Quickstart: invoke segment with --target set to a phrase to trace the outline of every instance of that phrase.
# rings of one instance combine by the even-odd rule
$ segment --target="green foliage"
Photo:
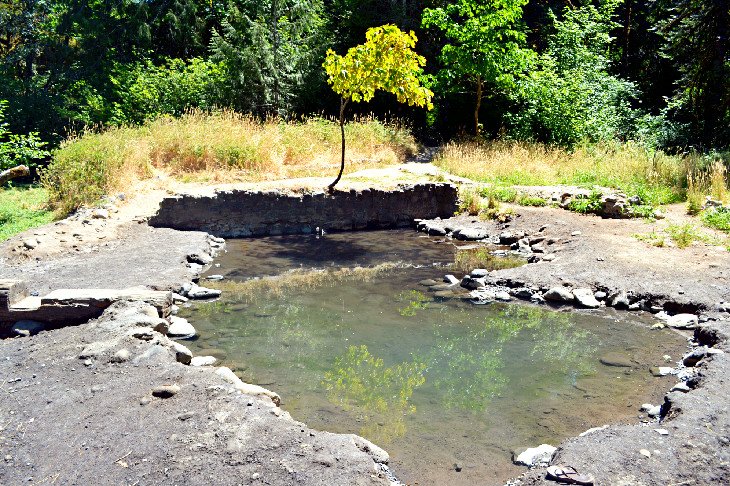
[[[398,300],[408,302],[406,306],[398,309],[400,314],[399,315],[412,317],[416,315],[417,311],[422,310],[427,308],[430,300],[426,295],[419,291],[415,290],[412,290],[408,292],[403,292],[398,296]]]
[[[524,206],[542,207],[547,205],[547,201],[543,198],[539,197],[526,195],[522,195],[516,200],[517,204]]]
[[[6,100],[0,100],[0,171],[17,166],[22,164],[31,167],[37,166],[38,161],[50,156],[49,152],[44,149],[46,143],[41,141],[37,133],[32,132],[26,135],[20,135],[11,133],[8,129],[8,124],[4,121],[7,104]]]
[[[458,0],[437,8],[424,9],[422,23],[425,28],[433,27],[442,32],[447,42],[442,48],[440,57],[443,67],[438,74],[438,86],[443,92],[458,89],[465,84],[473,84],[476,97],[474,116],[474,126],[475,134],[480,134],[479,113],[485,89],[498,90],[513,87],[516,75],[527,68],[534,56],[531,50],[524,48],[526,37],[521,20],[523,6],[527,4],[527,0],[514,0],[490,1]]]
[[[47,209],[48,194],[43,188],[32,187],[16,187],[0,190],[0,241],[4,241],[12,236],[25,230],[45,224],[53,220],[53,213]]]
[[[709,226],[726,232],[730,232],[730,208],[726,207],[720,207],[716,208],[712,208],[704,211],[701,216],[703,223]]]
[[[413,32],[405,33],[392,24],[369,29],[366,34],[366,42],[350,49],[344,57],[329,49],[323,66],[332,89],[345,100],[356,102],[370,101],[378,89],[395,95],[398,102],[429,109],[433,106],[431,102],[433,94],[428,88],[422,86],[419,78],[426,61],[424,57],[416,54],[414,50],[417,39]]]
[[[610,47],[613,40],[609,33],[618,26],[612,19],[619,0],[606,0],[597,8],[591,4],[575,9],[565,8],[561,21],[552,14],[555,32],[550,38],[548,48],[539,58],[538,67],[520,80],[512,96],[517,107],[507,117],[511,127],[511,135],[520,139],[537,140],[570,148],[583,141],[594,142],[621,139],[629,135],[636,115],[630,104],[637,94],[633,84],[611,74]]]
[[[601,197],[602,199],[602,194],[599,190],[594,190],[586,197],[577,197],[570,201],[568,208],[572,211],[584,214],[599,212],[602,208]]]
[[[518,267],[527,264],[526,260],[523,258],[509,256],[503,257],[493,255],[489,247],[479,247],[457,250],[453,266],[453,270],[467,274],[473,270],[479,268],[491,271]]]
[[[667,227],[666,232],[674,242],[678,248],[685,248],[691,245],[696,240],[701,240],[702,236],[698,231],[696,227],[690,223],[683,224],[672,224]]]

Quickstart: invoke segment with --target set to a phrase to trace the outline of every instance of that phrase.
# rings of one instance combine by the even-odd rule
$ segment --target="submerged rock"
[[[606,366],[615,367],[625,367],[630,368],[634,366],[634,364],[629,357],[620,353],[612,352],[604,355],[599,358],[600,363]]]

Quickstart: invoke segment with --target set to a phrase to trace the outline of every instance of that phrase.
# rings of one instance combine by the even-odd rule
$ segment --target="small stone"
[[[149,397],[144,397],[140,399],[140,405],[143,406],[147,405],[151,402],[151,398]]]
[[[651,329],[663,329],[666,327],[665,324],[660,322],[661,323],[656,323],[651,326]]]
[[[455,471],[457,472],[461,472],[463,468],[463,466],[459,463],[455,463],[453,466]]]
[[[627,293],[624,291],[621,290],[610,293],[608,297],[607,304],[612,307],[619,309],[626,309],[630,307],[630,302]]]
[[[707,352],[707,347],[702,346],[695,349],[689,353],[684,356],[682,360],[683,364],[688,367],[694,367],[700,360],[706,356]]]
[[[631,368],[635,365],[628,356],[616,352],[612,352],[601,356],[599,360],[601,364],[611,367],[620,367]]]
[[[215,281],[220,281],[224,279],[224,276],[219,274],[214,274],[216,275],[210,275],[204,278],[208,279],[206,280]]]
[[[512,300],[512,298],[508,292],[504,291],[499,291],[495,293],[495,299],[501,301],[507,302]]]
[[[642,449],[638,452],[642,455],[648,458],[652,457],[651,456],[651,452],[649,450],[645,449]]]
[[[439,284],[437,283],[440,283],[433,279],[426,279],[419,281],[419,285],[429,287]]]
[[[155,387],[152,391],[152,396],[163,399],[170,398],[177,394],[180,390],[180,387],[177,385],[162,385]]]
[[[470,276],[473,278],[479,278],[486,277],[489,273],[489,271],[485,269],[475,269],[470,272]]]
[[[22,243],[25,248],[29,250],[33,250],[34,249],[39,245],[39,241],[38,240],[33,238],[28,238],[30,239],[24,239]]]
[[[672,367],[651,367],[650,371],[653,376],[660,377],[667,376],[673,374],[674,370]]]
[[[109,219],[110,215],[108,210],[102,208],[98,208],[93,211],[91,215],[92,219]]]
[[[665,429],[659,428],[655,428],[654,431],[663,436],[669,435],[669,431]]]
[[[251,475],[251,479],[253,480],[256,480],[260,478],[260,473],[254,473]]]
[[[125,362],[129,360],[131,355],[129,351],[126,349],[120,349],[110,358],[110,362],[115,363],[120,363]]]
[[[579,288],[574,290],[573,289],[573,293],[576,303],[581,307],[594,309],[600,307],[600,303],[596,299],[592,290],[588,288]]]
[[[172,295],[173,302],[177,303],[181,303],[188,302],[189,299],[186,297],[177,293],[173,292]]]
[[[194,337],[197,333],[195,329],[186,319],[176,316],[172,316],[169,318],[170,324],[167,334],[171,337],[176,338],[181,338],[181,339]]]
[[[485,239],[489,237],[488,233],[484,229],[476,228],[464,228],[462,229],[458,229],[453,232],[453,237],[458,240],[475,241]]]
[[[203,266],[211,264],[213,260],[211,256],[206,253],[200,252],[195,252],[197,253],[192,253],[187,256],[188,263],[198,264]]]
[[[600,291],[596,291],[594,294],[594,298],[600,301],[604,300],[607,296],[606,292]]]
[[[554,253],[550,253],[552,254],[546,254],[542,256],[542,261],[550,262],[555,260],[556,256]]]
[[[444,276],[443,281],[448,284],[451,285],[455,285],[460,283],[460,280],[455,277],[454,275],[448,274]]]
[[[689,386],[685,383],[684,382],[680,382],[673,386],[670,391],[675,392],[675,391],[685,393],[689,392],[691,390]]]
[[[195,416],[195,413],[193,412],[185,412],[180,414],[176,417],[181,421],[185,421]]]
[[[19,321],[14,324],[11,329],[11,333],[18,336],[24,336],[24,337],[37,334],[45,329],[45,325],[40,322],[29,320],[22,320],[24,321]]]
[[[221,293],[221,290],[207,288],[195,285],[187,293],[187,297],[191,299],[208,299],[220,297]]]
[[[694,329],[698,324],[698,317],[693,314],[677,314],[673,316],[669,316],[666,322],[667,326],[674,328],[681,329]]]
[[[190,365],[195,367],[204,366],[210,366],[214,365],[217,361],[216,357],[210,356],[196,356],[191,359]]]
[[[87,359],[83,361],[83,364],[88,367],[92,365],[94,363],[89,359]]]
[[[573,302],[575,296],[569,290],[564,287],[553,287],[546,292],[543,296],[546,300],[557,302]]]
[[[582,232],[580,231],[573,231],[571,234],[571,236],[578,236],[582,235]]]
[[[548,465],[557,449],[556,447],[547,444],[543,444],[534,448],[529,448],[517,455],[513,455],[513,462],[516,464],[531,467],[539,465]]]
[[[177,342],[172,341],[172,348],[176,355],[176,361],[186,365],[190,364],[193,357],[192,352],[185,346]]]

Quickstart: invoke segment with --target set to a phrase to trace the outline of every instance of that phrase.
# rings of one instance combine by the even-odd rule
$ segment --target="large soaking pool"
[[[392,469],[403,483],[423,485],[498,484],[524,470],[511,462],[513,450],[545,443],[556,445],[566,438],[607,423],[635,422],[642,402],[658,402],[672,379],[652,377],[650,367],[663,365],[667,354],[675,361],[685,349],[685,338],[669,330],[650,330],[651,322],[631,314],[608,311],[557,311],[522,303],[475,305],[460,297],[432,291],[418,282],[454,273],[460,278],[464,273],[451,268],[457,250],[452,242],[430,238],[410,231],[383,231],[312,236],[288,236],[228,241],[227,251],[208,274],[222,274],[225,280],[204,284],[224,289],[222,300],[190,306],[181,313],[193,322],[201,337],[189,345],[196,355],[214,355],[246,381],[264,386],[281,395],[283,408],[312,428],[362,435],[390,452]]]

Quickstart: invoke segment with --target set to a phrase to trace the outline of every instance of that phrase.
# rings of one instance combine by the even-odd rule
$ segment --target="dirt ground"
[[[109,326],[105,316],[98,322],[0,342],[0,484],[388,484],[387,474],[348,437],[311,431],[262,399],[231,393],[213,373],[175,363],[169,352],[149,353],[155,342],[141,342],[127,336],[128,325]],[[713,329],[711,345],[728,352],[729,314],[716,312],[719,302],[730,301],[730,252],[722,247],[699,243],[685,249],[651,246],[633,237],[686,219],[681,208],[671,208],[666,219],[652,224],[642,220],[608,220],[552,208],[515,208],[519,215],[508,226],[461,217],[458,224],[484,227],[491,235],[506,230],[545,235],[546,254],[553,253],[556,259],[498,272],[489,277],[497,284],[546,288],[557,285],[605,290],[625,290],[679,311],[690,310],[702,314],[702,328]],[[159,188],[167,181],[158,181],[141,187],[111,207],[108,218],[96,218],[89,212],[18,235],[0,246],[0,278],[24,278],[32,291],[42,293],[58,288],[123,288],[140,285],[161,289],[175,288],[194,277],[198,269],[187,265],[188,254],[207,250],[206,234],[151,228],[144,223],[168,191]],[[702,359],[690,393],[673,392],[669,395],[670,413],[661,424],[612,427],[563,443],[552,463],[564,463],[595,476],[597,485],[685,485],[730,484],[730,417],[728,411],[730,360],[727,353]],[[85,365],[79,354],[88,343],[110,340],[115,344]],[[436,173],[426,164],[416,169],[396,170],[394,178],[432,178]],[[178,384],[181,391],[170,399],[151,398],[150,389],[161,384]],[[547,484],[544,468],[536,468],[512,484]],[[111,363],[109,353],[121,347],[130,349],[133,358],[124,363]],[[381,178],[382,172],[353,176],[351,184],[369,184]],[[23,242],[32,237],[39,243],[29,250]],[[325,185],[329,180],[307,180],[307,185]],[[203,187],[175,187],[171,189],[211,190]],[[668,434],[660,435],[655,428],[667,429]]]

